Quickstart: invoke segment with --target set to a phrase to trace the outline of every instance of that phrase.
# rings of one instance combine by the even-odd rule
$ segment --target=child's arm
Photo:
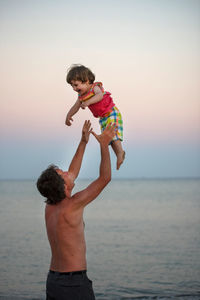
[[[97,85],[96,87],[95,85],[94,90],[95,95],[88,100],[81,103],[81,107],[84,108],[90,105],[98,102],[102,100],[103,96],[103,94],[101,90]]]
[[[73,106],[72,106],[67,115],[66,118],[65,124],[68,126],[71,126],[72,125],[71,121],[73,121],[72,116],[77,113],[81,106],[80,100],[78,98],[77,100]]]

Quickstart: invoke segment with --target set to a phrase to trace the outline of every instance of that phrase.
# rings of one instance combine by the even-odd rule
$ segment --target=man
[[[100,136],[92,131],[90,121],[85,121],[82,131],[82,136],[76,152],[69,167],[68,173],[52,165],[42,173],[37,182],[38,189],[43,196],[47,198],[46,203],[45,217],[47,233],[51,249],[52,256],[51,260],[50,269],[47,279],[47,300],[91,300],[95,299],[91,281],[87,276],[86,272],[87,268],[86,257],[86,247],[84,235],[84,229],[83,214],[85,206],[95,199],[101,192],[111,179],[111,169],[110,156],[108,146],[115,133],[115,126],[108,126]],[[86,145],[88,142],[90,133],[92,133],[100,144],[101,156],[100,168],[99,173],[99,177],[94,181],[85,189],[73,195],[71,195],[75,180],[79,174]]]

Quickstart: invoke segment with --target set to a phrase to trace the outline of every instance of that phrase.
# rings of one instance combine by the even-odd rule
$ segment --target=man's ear
[[[67,198],[70,198],[71,196],[71,191],[69,190],[68,189],[67,185],[65,185],[65,194]]]
[[[71,196],[69,191],[67,192],[65,192],[67,198],[70,198]]]

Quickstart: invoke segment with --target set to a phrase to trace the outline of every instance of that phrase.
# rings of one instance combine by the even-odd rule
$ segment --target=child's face
[[[71,85],[74,91],[75,91],[82,96],[83,95],[87,93],[90,89],[91,85],[89,82],[90,81],[84,82],[77,80],[72,80],[71,83]]]

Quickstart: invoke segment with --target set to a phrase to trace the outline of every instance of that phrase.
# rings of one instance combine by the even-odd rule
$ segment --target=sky
[[[66,170],[78,145],[84,120],[90,119],[96,133],[100,133],[98,119],[93,117],[88,109],[79,111],[74,117],[73,126],[67,127],[64,123],[67,112],[76,100],[77,96],[65,79],[67,71],[72,64],[79,63],[88,67],[96,74],[96,81],[103,81],[104,88],[111,93],[115,103],[122,113],[124,124],[124,137],[123,146],[126,152],[126,158],[119,171],[116,171],[116,158],[111,149],[112,170],[113,178],[143,178],[200,177],[200,7],[200,0],[104,0],[100,1],[80,0],[75,1],[61,0],[0,0],[0,109],[1,113],[0,122],[0,170],[0,179],[36,179],[49,164],[53,163]],[[100,157],[99,145],[91,135],[84,157],[80,178],[93,178],[98,176]]]

